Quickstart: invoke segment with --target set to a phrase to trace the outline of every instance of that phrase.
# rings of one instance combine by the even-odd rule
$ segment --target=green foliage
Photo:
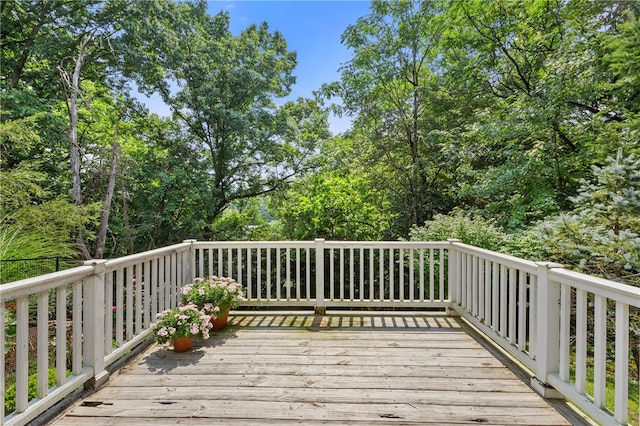
[[[509,234],[509,237],[503,249],[498,251],[505,253],[524,259],[535,261],[547,261],[553,257],[553,255],[547,251],[547,248],[542,240],[537,226],[529,226],[528,228]]]
[[[0,125],[0,167],[3,174],[2,179],[3,193],[1,208],[5,212],[16,207],[15,202],[24,202],[25,180],[32,184],[36,182],[40,185],[38,194],[34,188],[30,193],[41,199],[56,196],[66,185],[64,172],[64,156],[69,154],[65,151],[64,131],[64,123],[52,109],[56,107],[43,102],[33,90],[20,91],[16,89],[9,89],[0,93],[0,100],[2,107],[0,114],[2,125]],[[16,191],[16,198],[8,197]]]
[[[158,93],[169,107],[180,126],[180,137],[187,141],[178,148],[187,152],[186,158],[198,164],[196,171],[202,177],[186,184],[189,177],[178,178],[185,191],[172,193],[170,202],[178,203],[181,194],[188,194],[188,206],[181,206],[184,213],[198,217],[194,233],[208,239],[212,237],[211,225],[219,214],[236,201],[270,193],[306,168],[305,159],[312,155],[316,142],[328,136],[325,113],[320,109],[315,101],[300,99],[278,107],[274,101],[289,94],[294,80],[292,72],[296,64],[296,53],[288,51],[286,42],[278,31],[271,32],[267,24],[251,25],[237,36],[230,32],[228,14],[208,15],[205,2],[181,3],[165,1],[137,3],[141,20],[128,22],[122,46],[129,60],[127,72],[145,93]],[[170,143],[168,154],[173,156],[177,154]],[[176,91],[169,90],[170,83],[179,86]],[[191,201],[197,202],[197,208],[191,208]],[[194,173],[192,168],[184,173]]]
[[[55,199],[41,186],[46,180],[43,173],[32,171],[26,164],[16,168],[0,172],[0,178],[4,184],[0,193],[0,211],[3,215],[0,221],[0,260],[45,257],[58,257],[73,258],[77,257],[75,237],[77,230],[83,230],[87,236],[91,235],[90,230],[99,215],[100,204],[77,206],[62,198]],[[18,263],[6,262],[0,270],[0,284],[24,278],[24,274]]]
[[[447,212],[451,205],[452,170],[456,161],[456,150],[452,149],[448,123],[431,115],[433,106],[440,101],[439,84],[435,71],[441,50],[440,40],[443,27],[443,3],[436,1],[425,2],[409,1],[398,2],[373,1],[370,15],[360,18],[343,33],[342,42],[354,51],[354,57],[342,68],[341,83],[324,86],[326,96],[339,95],[343,101],[342,111],[354,116],[354,132],[349,136],[364,146],[361,155],[366,163],[380,169],[386,199],[391,202],[396,218],[394,233],[405,234],[411,224],[421,223],[439,212]]]
[[[463,212],[456,211],[449,215],[436,215],[433,220],[427,221],[423,227],[414,227],[410,233],[410,241],[445,241],[449,239],[459,239],[461,242],[483,248],[496,251],[503,251],[505,244],[509,241],[509,237],[495,226],[493,221],[487,220],[480,217],[468,217]]]
[[[273,206],[280,221],[285,238],[304,240],[319,238],[343,240],[378,240],[389,228],[392,217],[388,212],[388,203],[384,201],[381,194],[368,186],[367,179],[361,174],[354,172],[341,173],[336,171],[315,174],[294,183],[284,198],[273,200]]]
[[[87,229],[96,219],[99,213],[99,204],[78,207],[65,200],[54,200],[45,203],[27,206],[17,210],[4,218],[0,232],[0,260],[45,257],[77,258],[74,234],[79,229]],[[0,282],[5,283],[24,278],[23,273],[19,268],[19,263],[4,263],[0,273]]]
[[[341,80],[322,87],[324,96],[341,96],[342,106],[332,108],[353,118],[353,130],[329,142],[326,111],[314,100],[278,101],[292,92],[296,57],[281,34],[263,23],[233,34],[227,14],[209,15],[206,1],[177,2],[164,0],[150,2],[106,1],[73,2],[16,0],[2,3],[0,149],[3,189],[0,193],[3,247],[11,240],[22,254],[46,246],[57,256],[76,250],[76,238],[81,234],[91,250],[98,206],[104,199],[111,145],[116,141],[123,147],[117,163],[117,182],[110,214],[106,255],[117,256],[177,242],[187,238],[210,239],[328,238],[371,239],[406,237],[411,227],[458,208],[514,233],[504,248],[534,259],[539,248],[535,235],[520,230],[572,208],[571,197],[577,195],[580,182],[620,146],[629,154],[640,154],[637,142],[640,130],[638,17],[640,9],[637,2],[463,1],[372,1],[369,13],[345,29],[342,40],[354,53],[341,70]],[[91,35],[79,82],[78,126],[84,207],[76,211],[62,203],[70,197],[68,116],[64,76],[71,73],[81,40]],[[159,95],[171,110],[171,118],[152,116],[130,97],[132,80],[143,93]],[[278,221],[244,200],[268,195]],[[22,237],[34,241],[17,244]]]
[[[465,160],[461,166],[460,202],[464,208],[497,219],[499,225],[514,231],[571,207],[569,197],[575,195],[580,179],[587,176],[591,165],[603,162],[607,154],[619,146],[634,147],[635,114],[620,103],[621,95],[614,92],[609,84],[611,70],[602,53],[602,39],[620,40],[623,36],[614,25],[626,21],[620,9],[636,7],[628,3],[584,2],[559,3],[532,1],[513,2],[503,1],[484,2],[479,0],[451,3],[446,13],[449,24],[444,34],[443,81],[446,92],[454,97],[453,111],[462,109],[467,113],[456,130]],[[624,79],[624,90],[638,93],[632,80]],[[627,55],[622,45],[613,45],[612,54]]]
[[[605,167],[593,166],[594,179],[583,181],[578,195],[572,198],[575,209],[540,229],[548,250],[559,257],[559,261],[582,268],[590,273],[615,278],[626,277],[637,285],[640,271],[640,160],[636,160],[633,154],[625,157],[619,148],[616,159],[608,158]]]
[[[5,391],[5,413],[11,413],[15,411],[16,397],[16,383],[9,385]],[[28,379],[28,401],[37,398],[37,374],[31,374]],[[56,385],[56,369],[51,367],[48,371],[48,384],[50,388]]]
[[[15,343],[12,341],[7,341],[6,338],[10,338],[15,337],[16,333],[16,329],[15,306],[5,306],[4,316],[5,332],[4,352],[5,356],[11,347],[15,346]]]
[[[280,238],[278,224],[269,217],[265,200],[257,199],[236,203],[217,217],[211,227],[211,239],[219,241],[261,241],[274,240]]]

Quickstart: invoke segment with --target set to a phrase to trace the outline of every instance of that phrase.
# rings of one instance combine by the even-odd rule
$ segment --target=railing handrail
[[[488,260],[501,262],[500,264],[520,269],[530,273],[535,273],[538,267],[538,263],[513,256],[470,245],[456,241],[451,241],[452,246],[468,254],[480,256]]]
[[[65,270],[51,273],[8,283],[0,284],[0,300],[11,300],[17,298],[27,296],[34,293],[49,290],[67,282],[78,281],[93,275],[95,270],[94,266],[90,265],[84,265]]]
[[[450,272],[456,285],[453,308],[511,355],[534,372],[531,385],[540,394],[549,398],[567,398],[600,424],[613,425],[628,424],[628,403],[629,307],[640,307],[640,288],[564,269],[562,265],[546,262],[531,262],[453,241],[453,268]],[[607,311],[607,301],[615,306],[615,334],[615,355],[616,374],[614,409],[606,406],[606,371],[608,346],[607,333],[607,317],[613,318]],[[594,381],[594,397],[586,394],[588,317],[589,294],[593,295],[595,306],[593,333],[595,337],[593,368],[598,379]],[[569,339],[572,320],[577,331],[575,361],[570,358]],[[576,369],[575,378],[569,373],[570,363]]]
[[[186,249],[192,246],[192,243],[188,242],[184,242],[161,248],[159,248],[148,251],[107,260],[105,267],[110,269],[114,269],[124,264],[127,264],[146,261],[150,259],[158,257],[160,255],[172,253],[177,253]]]
[[[193,243],[193,247],[197,248],[202,247],[229,248],[285,248],[306,247],[311,248],[315,247],[315,241],[240,241],[236,242],[230,241],[198,241]]]
[[[368,242],[350,241],[333,241],[325,240],[324,243],[325,248],[361,248],[365,249],[392,248],[413,248],[417,249],[422,248],[450,248],[450,243],[446,242],[426,241],[422,242],[410,241],[372,241]]]
[[[640,307],[640,288],[626,284],[614,281],[588,275],[574,271],[561,268],[554,268],[549,271],[549,277],[555,281],[564,284],[570,285],[575,288],[582,290],[636,307]]]

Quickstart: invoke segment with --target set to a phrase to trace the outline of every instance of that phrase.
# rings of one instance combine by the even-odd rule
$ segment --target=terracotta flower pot
[[[192,348],[193,338],[187,337],[179,337],[172,340],[173,344],[174,352],[184,352],[188,351]]]
[[[214,318],[211,319],[211,323],[213,324],[212,330],[219,330],[225,327],[227,323],[229,314],[229,310],[228,308],[225,312],[218,316],[214,319]]]

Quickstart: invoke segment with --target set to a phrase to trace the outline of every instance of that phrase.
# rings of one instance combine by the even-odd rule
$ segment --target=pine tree
[[[578,195],[571,199],[575,207],[573,211],[561,217],[542,229],[542,237],[550,252],[558,254],[560,262],[579,265],[583,270],[612,279],[622,280],[630,284],[640,286],[640,160],[636,160],[633,154],[625,157],[620,147],[616,159],[607,158],[607,164],[601,167],[593,166],[594,177],[592,181],[583,180]]]

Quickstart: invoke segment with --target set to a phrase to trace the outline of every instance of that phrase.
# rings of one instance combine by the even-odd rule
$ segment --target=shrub
[[[15,411],[16,403],[16,384],[10,384],[5,391],[5,414],[9,414]],[[36,399],[37,395],[37,374],[31,374],[28,379],[28,400]],[[56,369],[51,367],[48,371],[48,384],[50,388],[56,385]]]
[[[447,215],[436,215],[433,220],[427,221],[423,227],[413,227],[408,238],[412,241],[445,241],[448,239],[459,239],[464,243],[491,250],[499,251],[502,250],[509,239],[508,235],[497,228],[492,221],[479,217],[472,217],[466,216],[461,212],[455,211]]]

